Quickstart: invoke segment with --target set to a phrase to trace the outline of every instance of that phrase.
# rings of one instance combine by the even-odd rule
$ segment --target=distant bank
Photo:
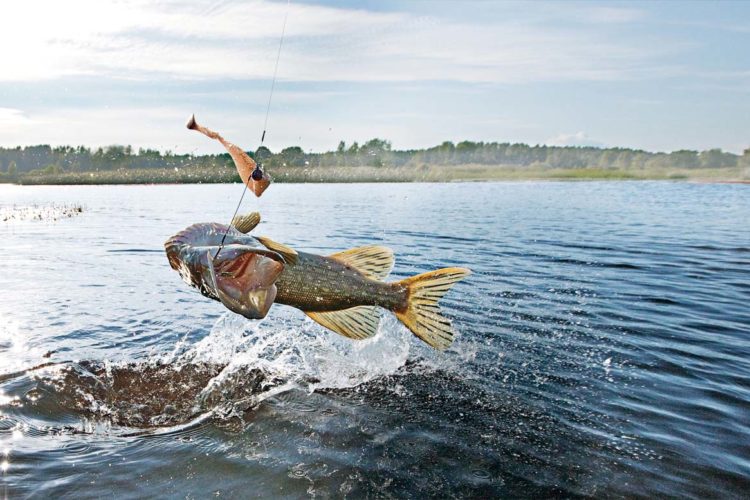
[[[750,181],[750,147],[739,154],[713,149],[704,151],[682,150],[668,153],[619,148],[572,147],[465,141],[455,144],[448,141],[431,148],[415,150],[393,150],[389,141],[373,139],[361,145],[340,143],[337,150],[319,153],[303,151],[299,146],[287,147],[275,153],[264,147],[248,154],[261,162],[277,182],[437,182],[515,180],[628,180]],[[39,145],[23,147],[0,148],[0,182],[13,182],[21,184],[141,184],[164,183],[215,183],[240,182],[229,154],[192,155],[115,145],[102,148]]]
[[[750,167],[692,168],[662,167],[640,168],[554,168],[534,166],[514,166],[466,164],[447,166],[443,165],[410,167],[343,167],[339,166],[297,167],[277,167],[268,169],[274,181],[280,183],[422,182],[493,181],[561,180],[662,180],[716,182],[750,182]],[[169,184],[194,183],[220,183],[241,182],[232,166],[219,165],[211,167],[196,167],[188,166],[168,168],[121,169],[78,172],[31,172],[11,177],[3,176],[0,181],[28,185]]]

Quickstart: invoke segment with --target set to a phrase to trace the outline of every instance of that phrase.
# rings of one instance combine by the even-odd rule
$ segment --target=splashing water
[[[111,432],[109,424],[125,428],[164,428],[169,431],[188,424],[196,424],[210,418],[221,422],[239,418],[266,399],[286,391],[297,389],[310,393],[316,390],[351,388],[397,372],[406,363],[412,342],[411,335],[393,318],[385,318],[376,337],[360,342],[352,342],[331,334],[309,321],[283,315],[260,322],[250,322],[237,315],[227,313],[218,319],[208,335],[194,345],[181,344],[171,353],[147,362],[84,361],[55,363],[32,372],[39,385],[25,393],[24,404],[42,407],[49,398],[67,410],[104,421],[106,432]],[[3,395],[0,404],[10,404],[14,399]]]
[[[213,411],[224,418],[234,417],[265,399],[285,391],[299,389],[309,393],[321,389],[335,389],[355,387],[377,378],[392,374],[404,366],[409,355],[413,336],[393,318],[386,316],[382,321],[377,335],[370,339],[354,342],[330,333],[309,321],[290,315],[277,315],[260,322],[250,322],[236,315],[227,313],[217,321],[209,335],[174,359],[176,366],[202,364],[223,366],[220,372],[208,382],[198,397],[204,404],[213,405]],[[231,388],[241,384],[249,369],[263,374],[266,381],[261,392],[249,398],[228,400],[217,395],[231,393]]]
[[[250,322],[234,314],[226,314],[216,324],[209,335],[179,357],[178,362],[197,362],[227,364],[221,375],[228,375],[238,368],[253,367],[300,387],[309,389],[353,387],[378,377],[392,374],[406,363],[413,340],[412,335],[391,316],[384,316],[377,335],[370,339],[354,342],[326,331],[306,319],[301,319],[296,315],[276,316],[260,322]]]

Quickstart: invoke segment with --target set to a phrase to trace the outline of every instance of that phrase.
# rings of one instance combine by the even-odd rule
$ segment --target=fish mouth
[[[209,255],[209,265],[219,300],[230,310],[249,319],[260,319],[265,317],[276,297],[277,289],[274,283],[284,269],[284,261],[280,255],[246,246],[226,246],[216,257]]]

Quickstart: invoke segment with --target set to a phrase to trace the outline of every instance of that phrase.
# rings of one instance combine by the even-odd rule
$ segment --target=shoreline
[[[698,184],[750,185],[750,180],[682,179],[648,178],[577,178],[573,179],[559,178],[525,178],[499,179],[468,179],[464,180],[458,179],[442,181],[431,180],[395,181],[390,180],[376,181],[371,180],[353,181],[280,181],[272,180],[277,184],[314,184],[318,185],[329,184],[437,184],[514,183],[534,182],[547,183],[622,182],[632,183],[645,182],[662,182]],[[243,184],[239,181],[232,182],[102,182],[80,183],[41,182],[29,183],[0,182],[0,187],[5,186],[30,187],[41,186],[57,186],[61,187],[74,186],[163,186],[229,184]]]
[[[468,164],[450,166],[436,165],[413,168],[393,167],[321,167],[311,168],[289,167],[269,168],[269,174],[275,183],[393,183],[426,182],[440,183],[455,182],[542,181],[661,181],[750,184],[750,167],[696,168],[630,168],[608,169],[594,167],[590,168],[555,168]],[[222,167],[209,168],[199,167],[166,169],[127,169],[39,174],[25,174],[12,179],[0,179],[2,183],[21,185],[61,185],[200,184],[241,183],[234,168]]]

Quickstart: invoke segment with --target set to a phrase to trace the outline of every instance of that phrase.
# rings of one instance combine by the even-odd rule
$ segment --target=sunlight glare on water
[[[29,340],[30,332],[22,327],[18,321],[10,320],[0,323],[0,367],[2,367],[2,373],[6,373],[16,371],[27,368],[30,360],[38,360],[44,352],[43,350],[29,345]],[[8,313],[5,318],[10,317]]]

